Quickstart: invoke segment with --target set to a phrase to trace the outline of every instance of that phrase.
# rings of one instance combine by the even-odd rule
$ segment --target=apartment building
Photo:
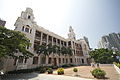
[[[120,33],[111,33],[108,35],[102,36],[98,44],[98,48],[107,48],[112,50],[116,49],[115,50],[120,52]]]

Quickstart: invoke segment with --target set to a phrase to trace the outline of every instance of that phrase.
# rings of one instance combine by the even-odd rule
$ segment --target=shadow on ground
[[[27,80],[38,76],[38,73],[23,73],[25,74],[21,73],[19,74],[8,74],[1,76],[0,75],[0,80]]]

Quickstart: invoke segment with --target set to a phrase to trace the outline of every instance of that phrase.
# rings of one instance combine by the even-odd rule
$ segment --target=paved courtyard
[[[113,66],[100,66],[101,69],[106,71],[106,75],[107,73],[106,78],[109,78],[106,80],[120,80],[120,76]],[[79,77],[91,79],[95,79],[94,78],[90,72],[91,71],[94,69],[96,69],[90,66],[77,66],[79,67],[75,67],[78,68],[78,73]],[[72,68],[65,69],[65,75],[70,76],[74,76],[74,72],[72,71],[74,67]],[[56,70],[55,72],[54,70],[54,74],[57,74]]]
[[[56,71],[54,71],[54,74],[46,74],[48,73],[42,74],[37,73],[33,72],[35,73],[21,74],[13,75],[13,74],[2,77],[1,80],[97,80],[91,75],[90,71],[94,69],[95,68],[93,68],[90,66],[80,66],[76,67],[79,69],[78,75],[80,76],[78,77],[72,77],[74,76],[74,72],[73,71],[72,72],[73,68],[69,68],[65,69],[65,75],[57,75]],[[101,69],[105,70],[107,74],[106,77],[108,79],[100,79],[103,80],[120,80],[120,76],[114,68],[113,66],[100,66]]]

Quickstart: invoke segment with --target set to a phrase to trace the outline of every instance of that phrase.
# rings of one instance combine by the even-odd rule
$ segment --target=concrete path
[[[30,79],[31,80],[94,80],[92,79],[87,79],[83,78],[73,77],[61,75],[52,75],[42,74],[38,76],[38,77]]]

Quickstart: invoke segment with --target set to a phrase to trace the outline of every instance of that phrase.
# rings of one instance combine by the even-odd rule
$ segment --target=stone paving
[[[113,66],[100,66],[101,69],[106,71],[106,75],[107,73],[106,78],[109,78],[106,80],[120,80],[120,76]],[[94,79],[94,78],[90,72],[91,71],[94,69],[96,69],[90,66],[79,66],[75,68],[78,68],[78,73],[79,77],[85,78]],[[75,67],[66,69],[65,70],[65,75],[70,76],[74,76],[73,68]],[[54,70],[54,74],[57,74],[56,70],[55,72]]]
[[[91,75],[90,71],[94,69],[95,68],[93,68],[90,66],[79,66],[77,67],[79,70],[78,75],[80,76],[76,77],[72,77],[74,76],[74,72],[73,71],[72,72],[73,68],[69,68],[65,69],[65,75],[57,75],[56,71],[54,71],[54,74],[45,74],[47,73],[43,74],[35,73],[21,74],[13,75],[13,74],[2,77],[0,80],[98,80],[96,79]],[[106,77],[108,79],[98,79],[101,80],[120,80],[120,76],[113,66],[100,66],[101,69],[105,70],[107,74]]]

